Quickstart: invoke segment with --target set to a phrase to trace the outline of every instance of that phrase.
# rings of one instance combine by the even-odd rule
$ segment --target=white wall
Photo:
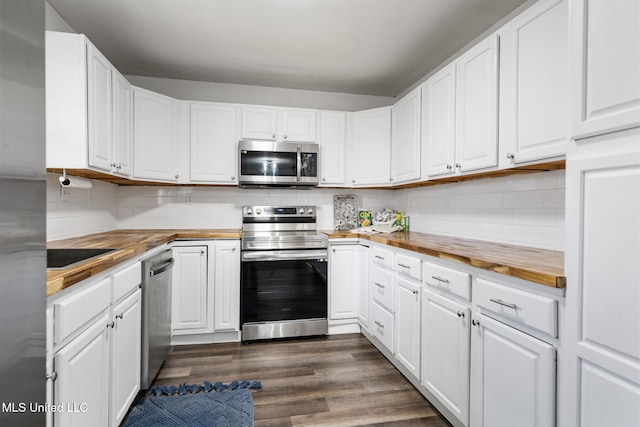
[[[113,230],[118,228],[118,185],[92,180],[93,188],[89,190],[70,188],[64,190],[65,194],[61,194],[61,188],[58,180],[59,174],[47,173],[47,241],[69,238],[94,233]]]
[[[402,201],[406,206],[406,212],[411,218],[411,230],[416,231],[500,242],[558,250],[564,250],[565,188],[565,170],[546,172],[487,179],[403,190],[403,196],[407,198]]]
[[[45,1],[45,29],[49,31],[57,31],[62,32],[77,33],[60,15],[49,3]]]

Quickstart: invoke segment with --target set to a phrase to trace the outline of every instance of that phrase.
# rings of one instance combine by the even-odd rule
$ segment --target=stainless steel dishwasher
[[[142,311],[142,339],[141,390],[147,390],[153,381],[165,360],[171,344],[171,282],[173,263],[172,250],[169,249],[142,261],[142,298],[143,302]]]

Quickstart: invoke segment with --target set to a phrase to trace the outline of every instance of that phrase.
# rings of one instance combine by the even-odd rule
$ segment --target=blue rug
[[[156,388],[151,389],[147,397],[132,409],[121,427],[254,427],[254,410],[253,399],[249,388],[261,388],[261,384],[256,381],[249,384],[233,382],[231,386],[213,387],[193,385],[185,385]]]

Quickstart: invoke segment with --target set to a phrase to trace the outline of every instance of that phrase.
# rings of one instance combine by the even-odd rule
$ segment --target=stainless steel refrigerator
[[[33,410],[31,404],[45,403],[45,338],[46,270],[46,212],[44,50],[45,0],[0,0],[0,426],[37,426],[45,424],[45,413]]]

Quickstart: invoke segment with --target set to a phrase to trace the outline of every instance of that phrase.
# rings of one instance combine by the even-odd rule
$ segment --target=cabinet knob
[[[235,247],[230,250],[235,253],[236,249]]]
[[[413,291],[412,289],[412,293],[415,295],[418,295],[419,291],[414,289]]]
[[[479,324],[481,323],[477,320],[473,319],[472,321],[472,325],[477,326],[481,325]]]
[[[206,253],[204,252],[206,251],[202,250],[200,251],[201,255],[204,255]]]
[[[179,174],[176,174],[175,177],[175,179],[179,179]]]
[[[512,153],[507,153],[506,156],[507,159],[509,159],[513,160],[515,157],[516,156]]]
[[[109,165],[113,168],[117,168],[117,167],[116,163],[112,163]]]
[[[326,182],[326,178],[323,177],[322,180],[322,182]]]
[[[447,164],[446,167],[449,171],[450,170],[452,169],[452,165],[451,164]]]
[[[231,181],[234,181],[235,180],[235,176],[231,176]]]
[[[461,165],[460,163],[456,163],[455,165],[457,169],[458,168],[460,171],[461,169]]]
[[[58,376],[57,372],[53,371],[51,375],[46,375],[46,380],[52,380],[50,381],[54,382],[56,381]]]
[[[119,164],[117,166],[118,171],[121,170],[122,166],[123,165]]]
[[[460,311],[457,312],[458,317],[463,318],[465,316],[464,312]]]
[[[287,139],[287,135],[284,135],[283,138],[284,139],[286,140]]]
[[[276,136],[275,132],[273,135],[272,133],[272,138],[275,138]]]
[[[114,317],[117,319],[123,319],[123,313],[119,313],[121,314],[118,314]]]
[[[115,322],[113,321],[109,323],[105,326],[108,328],[114,328],[115,324]]]
[[[390,182],[393,182],[393,178],[391,176],[389,179]]]
[[[352,183],[356,183],[356,180],[354,179],[352,179]]]

